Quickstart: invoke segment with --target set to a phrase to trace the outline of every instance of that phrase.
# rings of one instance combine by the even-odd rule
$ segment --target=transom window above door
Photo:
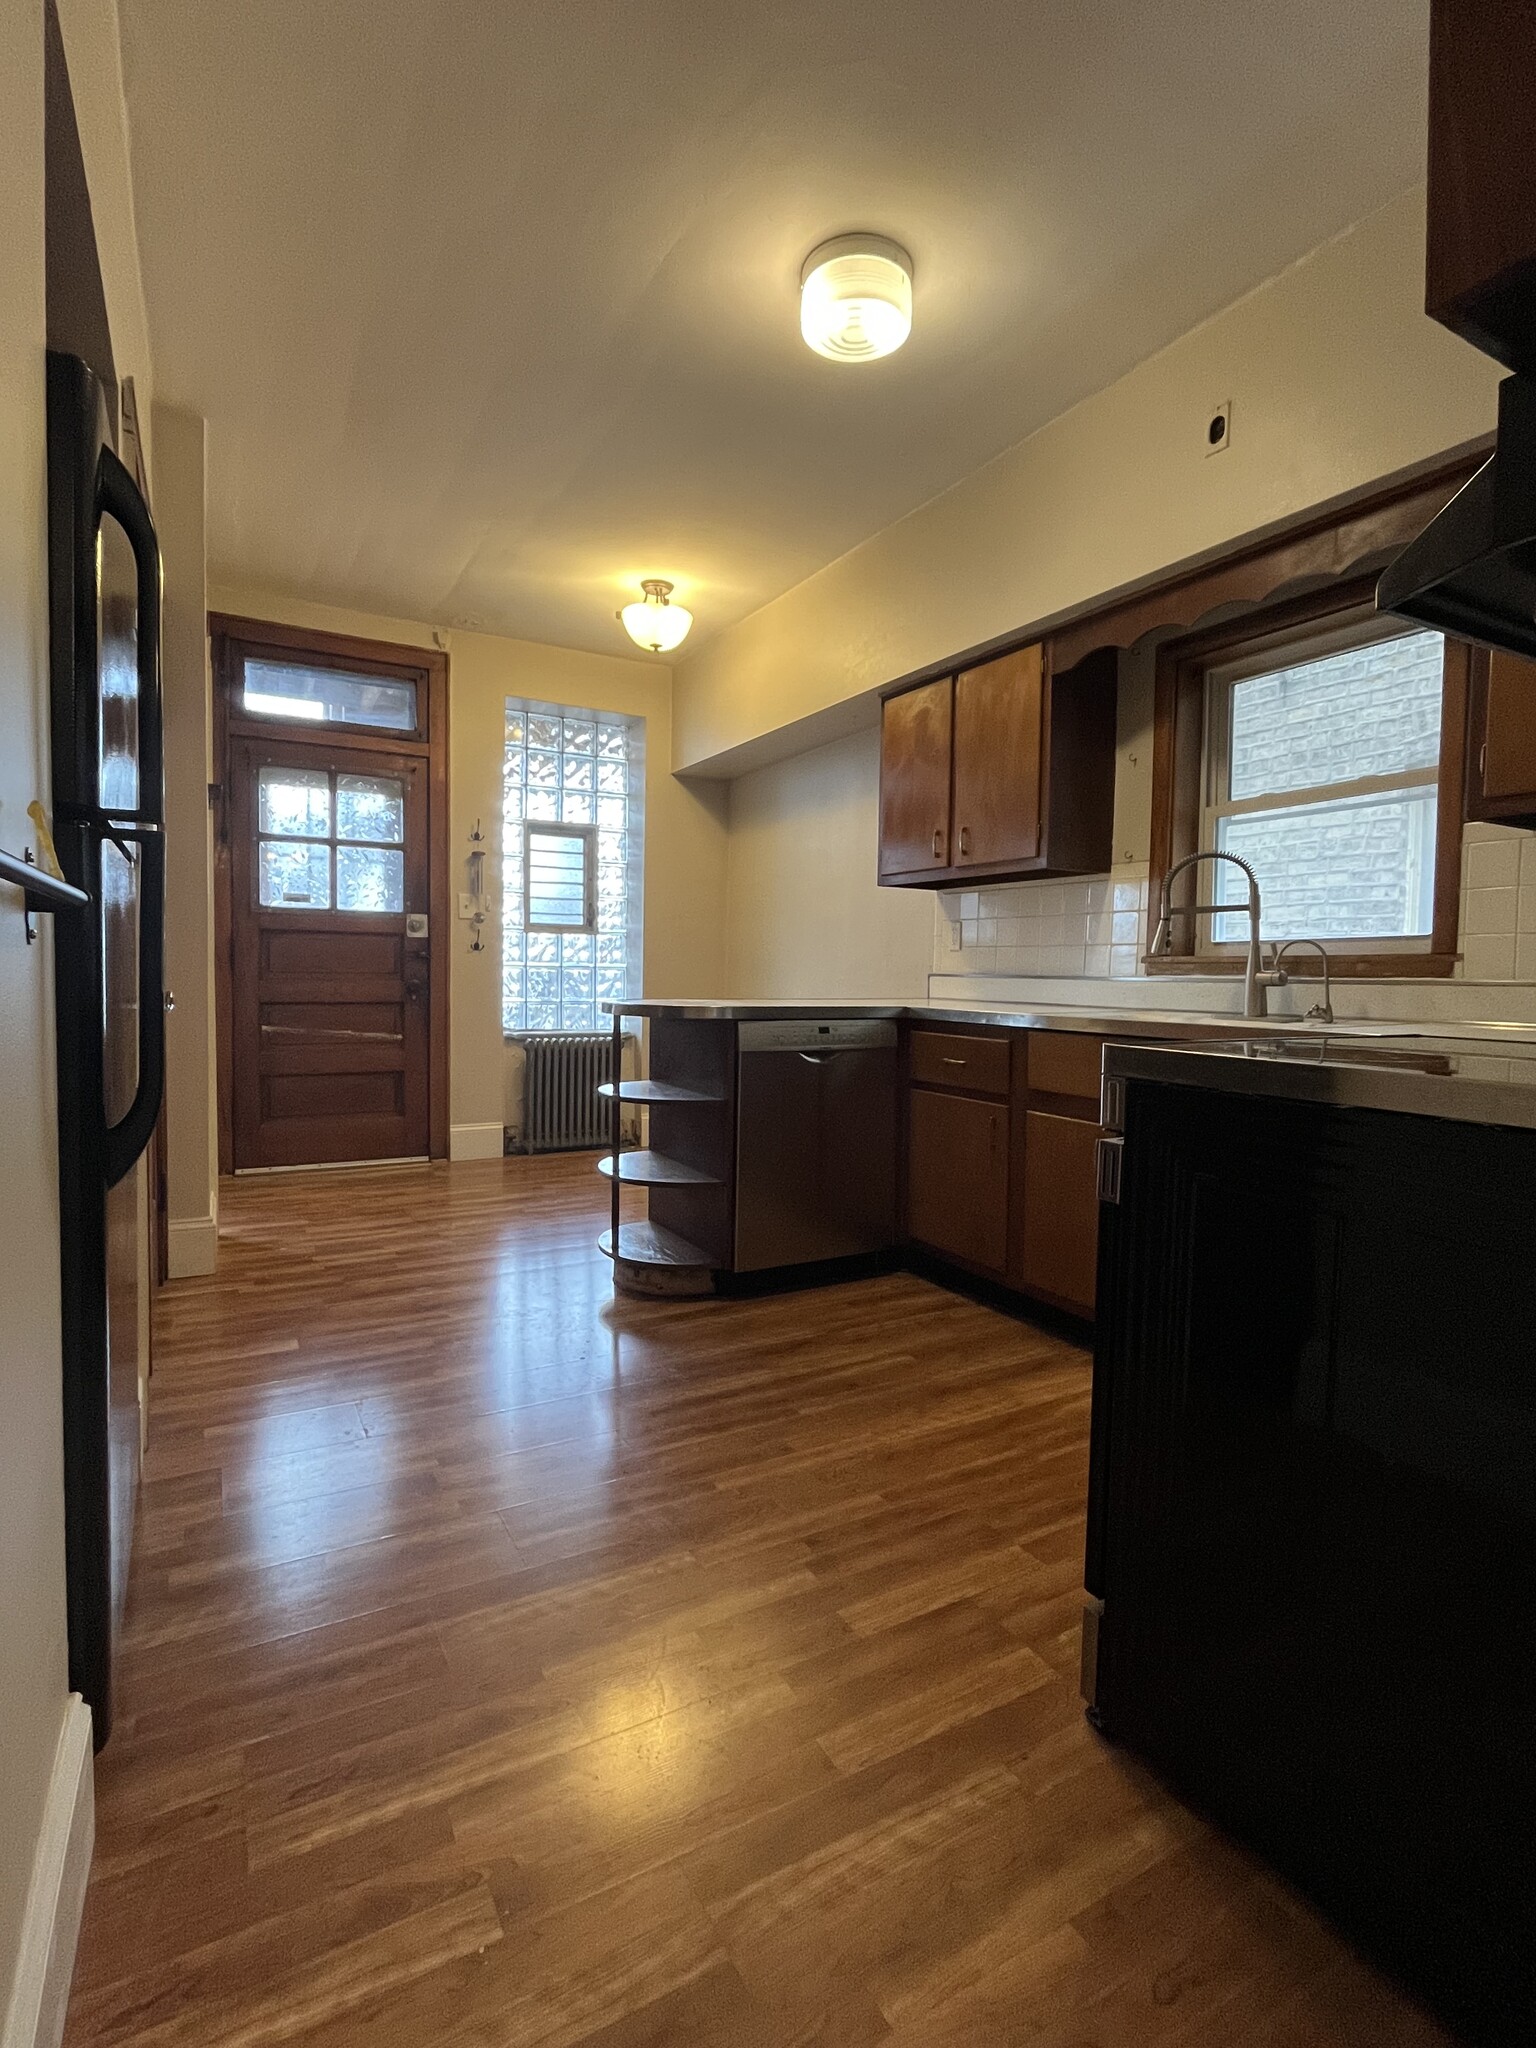
[[[405,909],[405,784],[400,778],[265,764],[257,769],[257,898],[262,907],[296,910],[399,914]]]
[[[242,665],[239,707],[246,715],[267,719],[413,734],[419,729],[418,685],[412,680],[347,670],[302,661],[247,654]]]

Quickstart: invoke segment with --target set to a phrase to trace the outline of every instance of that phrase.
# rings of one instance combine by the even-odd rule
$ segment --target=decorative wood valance
[[[1236,603],[1259,604],[1302,593],[1331,582],[1378,572],[1427,525],[1485,460],[1481,454],[1460,459],[1426,476],[1371,497],[1346,512],[1321,515],[1268,540],[1241,547],[1196,570],[1169,579],[1064,626],[1050,635],[1052,669],[1059,674],[1103,646],[1128,647],[1155,630],[1189,631],[1218,609]]]

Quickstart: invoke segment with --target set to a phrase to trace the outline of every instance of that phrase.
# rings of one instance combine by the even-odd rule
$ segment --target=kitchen
[[[554,573],[429,489],[398,357],[363,324],[304,368],[259,330],[238,376],[214,347],[236,263],[287,299],[284,212],[254,220],[247,167],[168,68],[154,8],[124,0],[123,101],[160,368],[150,497],[165,553],[168,1192],[125,1181],[169,1238],[112,1730],[95,1768],[95,1845],[69,2039],[793,2040],[1499,2042],[1529,2035],[1530,1772],[1509,1747],[1529,1683],[1530,1400],[1520,1372],[1536,1006],[1536,728],[1522,515],[1528,225],[1528,65],[1476,5],[1335,25],[1337,66],[1207,10],[1250,122],[1265,86],[1308,78],[1243,187],[1242,232],[1186,215],[1165,303],[1144,267],[1050,344],[1001,444],[926,406],[1016,302],[957,290],[936,219],[902,245],[829,216],[734,288],[765,507],[792,414],[826,439],[816,540],[729,565],[693,517]],[[817,260],[879,264],[912,337],[880,363],[814,369]],[[602,1150],[534,1151],[535,1057],[607,1030]],[[330,76],[336,52],[269,49],[248,22],[181,17],[208,73]],[[681,356],[699,310],[659,256],[646,303],[620,307],[625,363]],[[90,1839],[79,1790],[52,1889],[64,1987]],[[1076,153],[1125,186],[1125,122],[1152,163],[1155,125],[1116,96]],[[1087,119],[1070,42],[1045,37],[1041,120]],[[542,452],[517,518],[563,528]],[[400,234],[443,233],[451,160]],[[475,454],[473,364],[442,438]],[[1313,175],[1295,137],[1358,124]],[[1017,64],[1024,32],[976,9],[975,29]],[[476,313],[460,303],[433,346],[474,351]],[[1210,93],[1207,176],[1238,150]],[[188,160],[206,161],[216,204],[182,210]],[[501,46],[453,94],[505,87]],[[77,62],[88,175],[103,133]],[[58,2007],[59,1964],[32,1964],[39,2013]],[[592,392],[548,389],[583,438]],[[359,440],[371,391],[396,438]],[[828,113],[803,63],[799,119]],[[1188,70],[1173,34],[1146,62]]]

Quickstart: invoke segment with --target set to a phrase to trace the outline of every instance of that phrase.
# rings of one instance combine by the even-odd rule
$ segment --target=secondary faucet
[[[1244,1016],[1251,1019],[1267,1017],[1267,989],[1284,981],[1284,974],[1265,969],[1260,935],[1261,901],[1258,879],[1252,866],[1240,856],[1219,850],[1200,850],[1181,858],[1164,874],[1160,894],[1158,921],[1148,958],[1166,953],[1171,937],[1171,919],[1178,914],[1191,916],[1247,913],[1249,923],[1248,946],[1244,979]],[[1247,879],[1247,905],[1208,903],[1174,907],[1171,902],[1171,885],[1182,872],[1198,863],[1224,861],[1238,868]]]
[[[1292,938],[1284,942],[1271,953],[1271,965],[1276,985],[1285,985],[1289,977],[1281,966],[1282,957],[1294,946],[1310,947],[1317,952],[1322,961],[1323,995],[1321,1003],[1315,1005],[1305,1013],[1307,1019],[1332,1024],[1335,1020],[1331,1000],[1330,960],[1325,947],[1318,940],[1307,938]]]

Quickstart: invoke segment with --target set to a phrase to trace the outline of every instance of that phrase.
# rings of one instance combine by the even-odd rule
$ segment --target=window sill
[[[1453,975],[1461,957],[1459,953],[1403,953],[1335,952],[1329,949],[1329,973],[1334,980],[1389,978],[1409,980],[1446,978]],[[1229,957],[1189,954],[1160,955],[1156,960],[1143,959],[1139,969],[1145,976],[1242,976],[1246,964],[1244,956]],[[1315,953],[1302,952],[1299,956],[1287,956],[1286,972],[1293,982],[1322,981],[1321,965]]]

